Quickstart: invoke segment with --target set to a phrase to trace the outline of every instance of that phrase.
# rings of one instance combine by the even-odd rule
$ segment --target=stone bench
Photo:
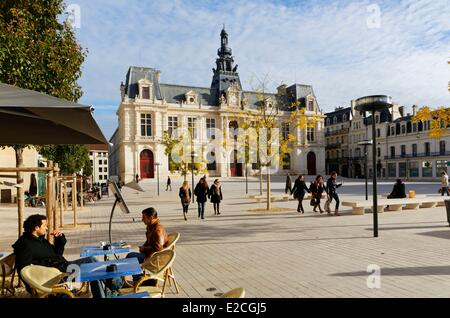
[[[409,210],[415,210],[419,208],[431,208],[435,206],[439,203],[443,203],[444,199],[435,197],[426,197],[422,198],[416,198],[394,199],[379,199],[377,202],[378,212],[383,212],[387,206],[386,211],[401,211],[402,209]],[[363,215],[366,208],[373,208],[373,200],[346,200],[342,202],[342,206],[347,206],[352,207],[352,214],[357,215]]]
[[[270,196],[270,200],[271,202],[278,201],[288,201],[290,196],[291,195],[285,194],[283,195],[272,195]],[[267,195],[258,195],[253,197],[256,201],[257,202],[267,202]]]

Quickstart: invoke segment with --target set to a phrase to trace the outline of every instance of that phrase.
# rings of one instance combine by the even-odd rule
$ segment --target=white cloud
[[[450,66],[446,64],[450,57],[450,7],[447,0],[360,1],[356,2],[344,1],[303,4],[281,4],[254,0],[217,2],[199,1],[83,1],[77,1],[81,8],[82,26],[77,32],[81,45],[89,48],[90,53],[84,66],[84,73],[81,83],[85,93],[82,102],[107,100],[119,102],[119,87],[130,65],[155,67],[162,71],[162,82],[209,87],[216,56],[222,23],[226,23],[226,27],[244,88],[251,89],[249,82],[253,75],[269,73],[275,85],[281,83],[291,84],[295,82],[313,85],[322,109],[329,111],[335,106],[348,106],[351,99],[370,94],[391,94],[397,102],[409,106],[413,104],[436,106],[449,104],[447,85],[450,80]],[[366,8],[375,3],[380,7],[380,28],[368,28],[367,21],[370,14]]]

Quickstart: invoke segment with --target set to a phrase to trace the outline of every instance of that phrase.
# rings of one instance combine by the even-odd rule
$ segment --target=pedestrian
[[[314,181],[310,184],[310,189],[312,196],[311,200],[311,204],[314,208],[313,209],[314,212],[318,212],[317,209],[318,207],[321,214],[322,213],[324,212],[321,207],[321,201],[322,195],[326,190],[323,177],[321,175],[317,175]]]
[[[445,171],[442,171],[441,176],[441,193],[443,197],[445,192],[446,193],[448,197],[450,195],[448,187],[449,185],[449,177]]]
[[[302,203],[306,192],[310,193],[311,192],[308,188],[305,183],[303,175],[299,175],[294,184],[294,188],[292,189],[290,193],[294,195],[294,198],[298,200],[298,203],[297,212],[305,214],[304,213],[304,209]],[[288,173],[288,178],[290,179],[289,175]]]
[[[205,178],[201,178],[194,190],[194,193],[197,198],[198,208],[198,218],[204,219],[204,215],[205,203],[207,199],[209,192],[209,188],[207,182]]]
[[[186,222],[187,220],[187,216],[189,205],[191,201],[192,194],[189,185],[188,181],[184,181],[182,185],[179,190],[179,197],[180,197],[183,210],[183,215]]]
[[[139,176],[140,175],[136,174],[135,179],[136,179],[136,183],[139,183]]]
[[[405,185],[402,181],[401,179],[397,179],[392,191],[387,197],[389,199],[407,198],[406,194]]]
[[[339,216],[339,206],[340,202],[339,197],[337,193],[337,188],[341,187],[343,185],[343,181],[339,184],[337,184],[336,180],[337,176],[337,172],[333,171],[330,176],[331,177],[327,180],[327,184],[326,186],[328,194],[328,205],[326,211],[327,209],[328,214],[332,213],[331,212],[329,206],[334,198],[335,202],[336,200],[335,211],[334,215]]]
[[[214,214],[216,215],[220,215],[220,203],[223,198],[221,186],[220,182],[217,178],[215,180],[211,187],[209,191],[209,195],[213,204],[214,210]]]
[[[31,207],[35,207],[36,206],[36,202],[35,198],[37,194],[37,181],[36,177],[34,173],[32,173],[30,179],[29,194],[30,198],[29,198]]]
[[[292,195],[293,192],[292,187],[292,183],[291,178],[289,173],[287,173],[285,189],[285,194],[287,194],[289,190]]]
[[[167,192],[170,186],[170,191],[172,191],[171,183],[171,179],[170,176],[168,176],[166,186],[166,190]]]

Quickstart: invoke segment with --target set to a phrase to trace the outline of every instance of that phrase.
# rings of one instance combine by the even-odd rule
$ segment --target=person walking
[[[445,192],[448,195],[446,196],[450,196],[449,189],[448,190],[449,184],[449,177],[445,171],[442,171],[441,176],[441,193],[443,197]]]
[[[334,215],[339,217],[339,206],[340,202],[339,197],[337,193],[337,188],[341,187],[344,183],[337,184],[336,180],[337,176],[337,172],[333,171],[330,176],[331,177],[327,180],[327,184],[326,186],[328,194],[328,202],[327,211],[329,215],[331,213],[329,205],[330,205],[333,199],[336,201],[335,211]]]
[[[139,183],[139,176],[140,175],[136,174],[135,179],[136,183]]]
[[[291,191],[291,194],[293,194],[294,198],[298,200],[298,203],[297,212],[305,214],[304,213],[304,209],[302,203],[306,192],[310,193],[311,192],[308,188],[305,183],[304,178],[302,175],[298,175],[300,176],[295,180],[294,187]],[[288,176],[289,178],[289,173]]]
[[[289,190],[292,195],[293,192],[292,187],[292,183],[291,178],[289,173],[287,173],[285,189],[285,194],[287,194]],[[295,185],[294,186],[295,188]]]
[[[220,215],[220,203],[223,198],[222,192],[221,185],[218,179],[215,179],[214,183],[212,184],[210,189],[209,191],[209,195],[213,204],[214,210],[214,214],[216,215]]]
[[[166,184],[166,190],[167,192],[170,186],[170,191],[172,191],[171,183],[171,179],[170,176],[168,176]]]
[[[36,206],[36,202],[35,198],[37,194],[37,181],[36,177],[34,173],[32,173],[30,179],[29,194],[30,198],[29,198],[31,207],[35,207]]]
[[[204,215],[205,203],[207,199],[209,192],[209,188],[207,182],[205,178],[201,178],[194,190],[194,195],[198,198],[196,199],[198,206],[198,218],[204,219]]]
[[[314,181],[311,183],[310,187],[310,191],[312,194],[311,204],[314,208],[313,209],[314,212],[318,212],[317,209],[318,207],[321,214],[322,213],[324,212],[321,207],[321,200],[323,192],[326,191],[323,178],[321,175],[317,175]]]
[[[183,215],[186,222],[187,220],[187,216],[189,205],[191,201],[192,194],[189,185],[188,181],[184,181],[182,185],[179,190],[179,197],[180,197],[183,210]]]

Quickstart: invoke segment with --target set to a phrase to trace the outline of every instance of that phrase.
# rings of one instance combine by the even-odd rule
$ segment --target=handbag
[[[316,202],[315,198],[312,198],[310,201],[310,205],[313,206],[317,205],[316,204]]]

